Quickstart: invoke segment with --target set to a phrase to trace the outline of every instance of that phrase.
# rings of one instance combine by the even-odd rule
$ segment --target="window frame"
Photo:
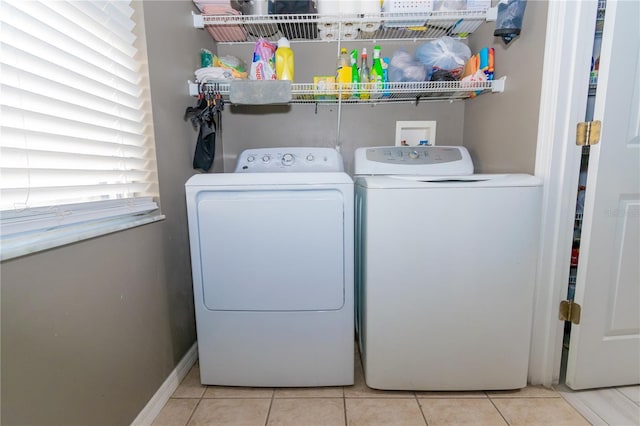
[[[140,124],[145,126],[145,136],[147,140],[144,146],[151,151],[152,165],[146,169],[151,177],[153,191],[151,195],[136,196],[96,201],[90,201],[68,204],[61,204],[0,211],[0,260],[6,260],[88,239],[163,220],[167,217],[160,212],[159,201],[159,187],[152,111],[146,41],[142,1],[130,0],[129,5],[133,11],[130,18],[135,24],[131,31],[135,36],[135,41],[130,45],[138,51],[132,58],[138,65],[140,97],[144,114]],[[100,1],[101,4],[111,7],[111,1]]]

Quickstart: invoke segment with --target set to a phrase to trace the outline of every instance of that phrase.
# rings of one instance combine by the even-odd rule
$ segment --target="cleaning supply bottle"
[[[336,81],[337,87],[341,94],[341,99],[348,99],[351,95],[350,85],[352,72],[350,62],[350,58],[346,48],[341,48],[340,54],[338,58],[336,70]]]
[[[377,45],[374,48],[373,58],[373,62],[370,75],[370,80],[372,84],[372,90],[371,97],[378,98],[382,96],[383,84],[384,79],[382,63],[381,62],[381,47]]]
[[[368,64],[367,49],[363,47],[361,56],[360,77],[360,88],[361,86],[360,95],[360,99],[370,99],[370,83],[369,85],[370,77],[370,69]]]
[[[383,80],[383,97],[390,97],[391,95],[388,72],[389,70],[390,60],[387,56],[382,58]]]
[[[358,49],[353,49],[350,54],[351,72],[352,70],[351,77],[353,93],[352,95],[355,99],[359,97],[360,87],[360,79],[359,70],[357,62],[358,58]]]
[[[289,80],[293,82],[294,78],[294,53],[290,47],[290,43],[288,39],[283,37],[278,40],[277,45],[278,46],[275,52],[275,59],[276,75],[278,80]]]

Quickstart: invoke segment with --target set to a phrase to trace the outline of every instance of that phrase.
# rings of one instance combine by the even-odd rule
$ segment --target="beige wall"
[[[165,221],[106,236],[2,263],[2,425],[129,424],[164,380],[194,340],[192,304],[189,300],[188,279],[172,281],[169,277],[176,262],[167,251],[169,222]]]
[[[230,107],[223,113],[223,141],[225,157],[225,171],[233,171],[237,154],[246,148],[261,147],[292,146],[335,146],[337,139],[337,106],[319,105],[316,113],[314,104],[282,107],[267,106],[263,107]],[[440,102],[434,103],[422,102],[418,105],[411,104],[343,105],[340,132],[340,142],[346,170],[353,173],[353,153],[356,147],[393,145],[395,140],[395,122],[406,120],[437,120],[437,144],[461,145],[463,138],[464,102]],[[295,55],[295,82],[313,82],[313,75],[334,75],[337,53],[337,43],[306,43],[293,40],[292,45]],[[219,45],[220,55],[231,54],[250,64],[253,45],[232,46]],[[380,42],[383,56],[391,56],[394,51],[401,47],[412,53],[421,42],[408,41],[403,43],[391,42]],[[370,53],[373,49],[373,43],[352,42],[341,44],[348,49],[367,47]]]
[[[527,3],[521,36],[505,46],[501,39],[493,36],[494,22],[485,24],[470,37],[470,46],[475,53],[482,47],[495,47],[495,78],[507,76],[505,93],[486,94],[465,102],[464,141],[463,145],[468,148],[472,156],[477,173],[494,173],[509,172],[534,173],[541,86],[548,2],[539,0]]]
[[[193,29],[190,18],[193,5],[190,1],[144,1],[162,210],[167,220],[4,262],[1,266],[2,424],[59,425],[127,425],[134,419],[196,340],[184,193],[184,181],[192,175],[191,162],[196,135],[182,119],[185,108],[195,102],[188,96],[186,82],[199,62],[199,48],[212,45],[206,33]]]

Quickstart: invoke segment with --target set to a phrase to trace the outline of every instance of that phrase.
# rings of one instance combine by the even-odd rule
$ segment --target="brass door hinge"
[[[563,321],[569,321],[574,324],[580,324],[581,310],[581,306],[578,304],[570,300],[564,300],[560,302],[559,311],[559,319]]]
[[[576,145],[580,146],[591,145],[595,145],[600,142],[601,122],[597,120],[596,121],[586,122],[581,122],[577,124],[576,139]]]

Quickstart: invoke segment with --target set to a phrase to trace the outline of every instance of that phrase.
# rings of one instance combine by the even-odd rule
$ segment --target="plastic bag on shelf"
[[[255,44],[252,63],[249,76],[249,79],[254,80],[273,80],[277,79],[275,68],[275,55],[276,45],[267,41],[260,37]]]
[[[409,53],[403,50],[398,50],[393,53],[390,60],[388,72],[389,76],[389,81],[394,82],[418,82],[427,80],[427,71],[424,65],[418,61]]]
[[[450,72],[454,77],[458,78],[462,73],[465,64],[471,56],[471,51],[467,45],[448,36],[445,36],[421,45],[416,50],[416,59],[426,66],[427,70],[445,70]]]
[[[214,67],[219,67],[229,71],[234,79],[246,79],[248,75],[244,68],[242,61],[236,57],[231,55],[227,55],[219,57],[217,55],[213,57],[213,63]]]

